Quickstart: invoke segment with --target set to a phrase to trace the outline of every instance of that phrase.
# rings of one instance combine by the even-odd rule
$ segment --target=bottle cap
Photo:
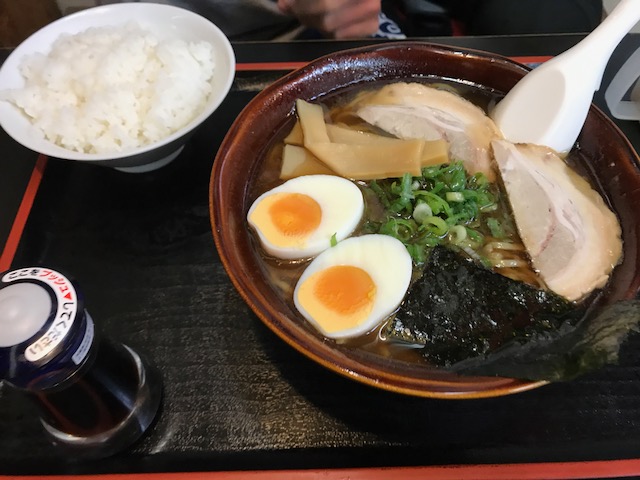
[[[0,289],[0,347],[8,347],[22,343],[36,335],[43,327],[51,314],[52,302],[49,293],[40,285],[32,283],[17,283],[8,285]]]
[[[20,388],[38,389],[53,385],[70,375],[85,358],[93,340],[93,324],[86,314],[84,307],[73,282],[63,274],[48,268],[36,266],[0,273],[0,378]]]

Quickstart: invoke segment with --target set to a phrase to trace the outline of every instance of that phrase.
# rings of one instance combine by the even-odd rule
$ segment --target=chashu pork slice
[[[356,103],[357,115],[367,122],[401,139],[446,140],[449,144],[449,152],[452,160],[462,160],[469,173],[483,172],[492,182],[496,175],[491,159],[490,142],[495,138],[503,138],[501,132],[483,110],[455,93],[418,83],[397,82],[387,85],[372,94],[361,96]]]
[[[622,252],[621,229],[617,218],[605,204],[602,198],[587,182],[575,172],[550,148],[528,144],[514,144],[504,140],[494,140],[492,144],[494,155],[509,199],[520,236],[530,256],[534,267],[550,290],[572,301],[581,299],[593,290],[604,286],[614,266],[619,262]]]

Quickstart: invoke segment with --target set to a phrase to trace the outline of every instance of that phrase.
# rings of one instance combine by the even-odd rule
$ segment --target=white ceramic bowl
[[[213,113],[229,92],[235,73],[235,56],[229,41],[217,26],[203,17],[188,10],[168,5],[148,3],[121,3],[91,8],[62,18],[42,28],[19,45],[0,67],[0,90],[24,87],[24,80],[18,68],[25,55],[36,53],[48,54],[54,41],[63,33],[76,34],[91,27],[122,26],[129,22],[135,22],[161,40],[167,38],[180,38],[186,41],[206,41],[212,44],[216,64],[212,81],[213,88],[203,111],[188,124],[161,140],[147,145],[111,154],[91,154],[78,152],[61,147],[45,139],[42,134],[17,107],[6,101],[0,101],[0,126],[15,140],[29,149],[56,158],[80,161],[107,166],[130,172],[142,172],[156,169],[169,163],[179,154],[184,144],[197,127]]]

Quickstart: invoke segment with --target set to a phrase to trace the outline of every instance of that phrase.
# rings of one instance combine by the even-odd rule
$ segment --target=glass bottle
[[[162,394],[160,373],[128,346],[113,341],[102,335],[84,305],[84,300],[76,284],[60,272],[45,267],[30,267],[10,271],[0,274],[0,375],[5,382],[20,390],[37,405],[43,427],[54,443],[79,454],[95,458],[111,455],[131,445],[143,435],[158,413]]]

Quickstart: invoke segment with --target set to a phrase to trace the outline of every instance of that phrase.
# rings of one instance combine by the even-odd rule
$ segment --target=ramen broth
[[[404,361],[426,363],[419,351],[424,345],[413,345],[383,338],[383,330],[388,320],[369,333],[359,337],[337,340],[337,342],[347,347],[367,351],[379,356]],[[282,260],[266,255],[256,238],[252,237],[256,250],[259,254],[266,278],[270,281],[288,305],[294,312],[293,294],[297,281],[309,263],[311,259],[295,260]],[[265,151],[264,160],[254,173],[248,201],[250,203],[263,193],[284,182],[279,178],[283,147],[283,140],[292,128],[295,119],[292,118],[285,124]],[[500,99],[502,95],[490,89],[466,83],[438,80],[421,80],[425,83],[452,91],[480,107],[486,112]],[[345,106],[364,88],[359,87],[344,91],[339,94],[325,97],[314,103],[320,103],[326,107],[330,121],[356,124],[361,129],[365,121],[356,120],[356,116],[345,110]],[[526,267],[500,269],[500,273],[511,278],[531,284],[537,287],[543,287],[543,283],[530,266],[528,257],[523,249],[502,251],[504,257],[522,260]],[[505,225],[511,225],[508,239],[517,245],[522,245],[516,232],[505,194],[501,191],[501,187],[496,183],[491,186],[496,191],[498,200],[497,214],[509,220]],[[383,208],[377,199],[365,194],[365,215],[360,225],[352,235],[356,236],[367,232],[363,230],[370,215],[374,215]],[[420,276],[422,269],[418,265],[414,270],[414,280]],[[491,233],[485,230],[481,232],[491,241]],[[361,187],[365,187],[369,182],[357,181]],[[314,329],[307,322],[303,321],[307,328]],[[568,163],[576,166],[570,157]],[[569,156],[578,155],[573,152]]]

